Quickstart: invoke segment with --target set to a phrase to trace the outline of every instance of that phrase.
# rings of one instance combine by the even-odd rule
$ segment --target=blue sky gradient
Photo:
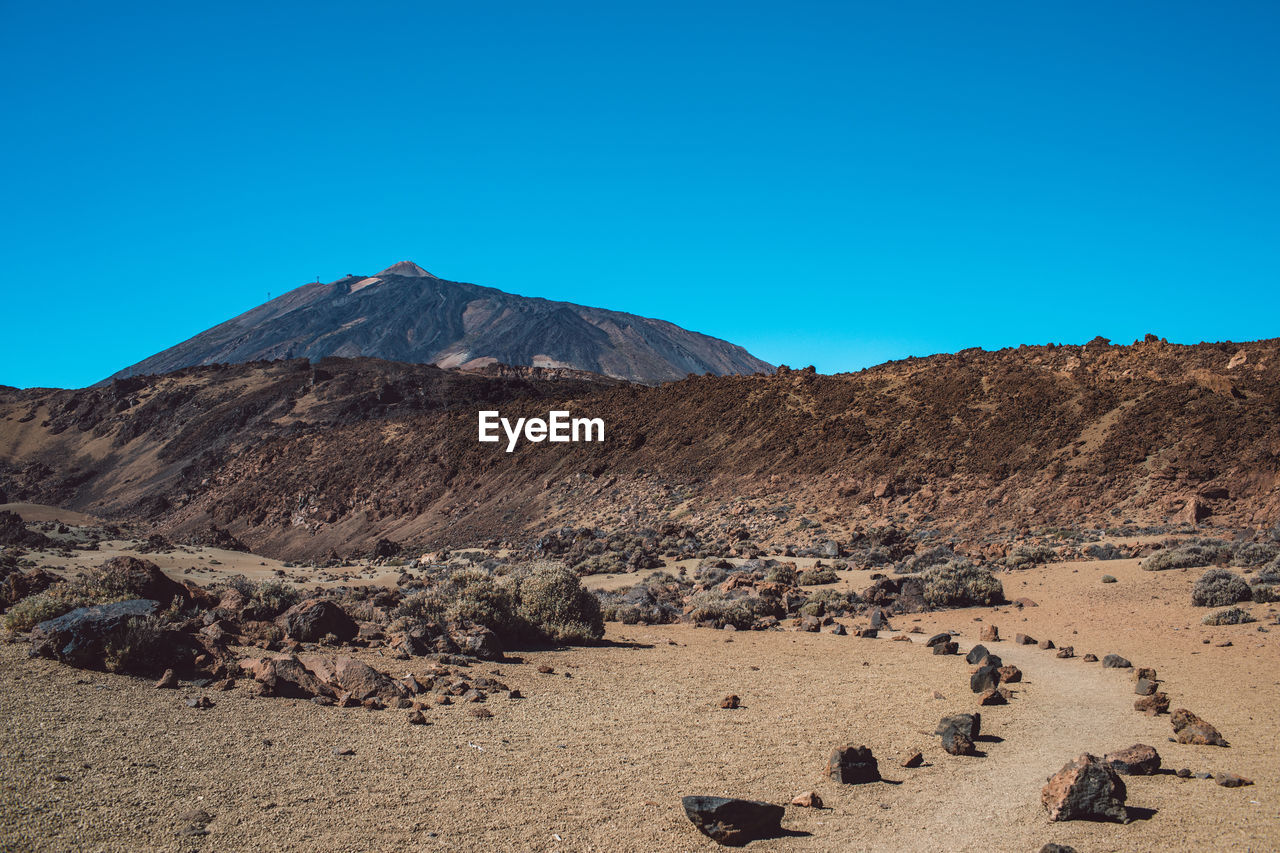
[[[1179,342],[1280,336],[1280,7],[1273,3],[1108,2],[694,3],[69,3],[0,3],[0,49],[5,68],[0,127],[5,318],[0,326],[0,384],[81,387],[304,282],[370,272],[409,258],[442,277],[646,315],[737,342],[765,360],[838,372],[910,355],[1027,343],[1081,343],[1098,334],[1127,343],[1149,331]]]

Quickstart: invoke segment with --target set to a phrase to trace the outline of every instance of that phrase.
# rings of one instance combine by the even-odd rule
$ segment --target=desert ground
[[[490,719],[475,718],[456,705],[428,708],[429,725],[408,725],[405,710],[343,709],[256,695],[249,682],[230,691],[156,690],[150,680],[81,670],[29,656],[21,639],[0,645],[0,846],[7,850],[238,850],[400,850],[691,851],[717,849],[685,819],[680,796],[706,794],[787,803],[801,791],[817,791],[826,808],[787,807],[784,836],[750,844],[759,851],[1035,850],[1052,841],[1080,850],[1270,850],[1280,847],[1280,730],[1280,652],[1275,605],[1247,604],[1259,622],[1227,627],[1202,626],[1203,609],[1188,604],[1197,571],[1143,572],[1135,560],[1051,564],[1001,575],[1008,599],[1031,598],[1037,606],[998,606],[899,616],[876,639],[782,630],[755,632],[609,623],[604,645],[519,653],[521,663],[476,663],[477,672],[494,673],[526,698],[489,697]],[[1100,755],[1137,743],[1155,746],[1165,768],[1155,777],[1127,776],[1130,823],[1049,822],[1039,800],[1045,779],[1083,751]],[[964,657],[931,655],[922,643],[933,631],[953,631],[965,652],[992,623],[1004,639],[988,647],[1025,673],[1007,706],[984,708],[980,756],[949,756],[932,731],[942,715],[978,710]],[[1169,716],[1149,717],[1134,711],[1134,673],[1081,660],[1114,652],[1157,672],[1175,707],[1187,707],[1219,727],[1230,748],[1172,744]],[[194,564],[203,584],[222,571],[274,571],[279,564],[254,555],[194,551],[154,556],[175,577]],[[828,753],[846,743],[871,747],[885,782],[840,786],[823,775]],[[1256,784],[1238,789],[1172,775],[1177,770],[1245,775]],[[366,649],[367,662],[394,675],[423,672],[428,662],[392,660]],[[1074,659],[1011,641],[1017,631],[1075,648]],[[587,584],[618,587],[636,576],[594,576]],[[849,571],[839,584],[865,588],[867,573]],[[904,769],[899,759],[917,749],[925,765]],[[206,694],[215,704],[193,710],[184,701]],[[721,709],[721,698],[740,695],[741,708]],[[106,543],[95,560],[126,550]]]

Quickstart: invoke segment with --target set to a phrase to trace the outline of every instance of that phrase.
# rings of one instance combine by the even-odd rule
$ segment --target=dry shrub
[[[1242,601],[1250,601],[1253,597],[1252,591],[1243,577],[1224,569],[1211,569],[1203,574],[1196,582],[1192,591],[1192,604],[1196,606],[1223,607]]]
[[[924,576],[924,600],[930,607],[939,608],[994,605],[1004,601],[1002,584],[991,571],[962,560],[955,560],[929,569]]]

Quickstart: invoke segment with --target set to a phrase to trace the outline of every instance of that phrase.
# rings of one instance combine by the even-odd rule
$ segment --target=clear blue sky
[[[909,355],[1024,343],[1083,342],[1098,334],[1126,343],[1150,331],[1179,342],[1280,337],[1280,4],[1176,2],[515,3],[22,3],[0,2],[0,170],[4,296],[0,325],[0,384],[82,386],[315,277],[326,281],[411,258],[442,277],[653,316],[740,343],[765,360],[837,372]]]

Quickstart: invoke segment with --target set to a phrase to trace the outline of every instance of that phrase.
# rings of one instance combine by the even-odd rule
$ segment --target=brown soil
[[[489,700],[492,720],[473,719],[459,706],[432,708],[430,726],[410,726],[403,711],[342,710],[253,696],[246,687],[211,695],[217,706],[200,712],[182,704],[201,690],[161,691],[140,680],[74,670],[27,656],[21,643],[0,647],[0,845],[7,849],[215,850],[256,849],[305,850],[711,850],[683,816],[678,797],[692,792],[785,801],[807,789],[817,790],[830,808],[819,811],[788,807],[784,827],[811,834],[754,843],[750,850],[1034,850],[1050,840],[1086,850],[1273,849],[1280,845],[1277,633],[1257,630],[1274,621],[1274,607],[1251,605],[1260,623],[1208,629],[1187,601],[1196,572],[1141,573],[1134,561],[1054,565],[1002,576],[1009,597],[1030,596],[1041,606],[988,608],[897,618],[896,628],[959,629],[964,649],[993,621],[1009,639],[1018,630],[1100,655],[1113,651],[1157,670],[1176,707],[1186,706],[1215,724],[1232,744],[1228,749],[1171,745],[1169,721],[1135,713],[1132,675],[1003,640],[993,650],[1026,673],[1009,706],[983,709],[986,757],[946,756],[932,732],[942,714],[975,709],[963,658],[931,656],[922,645],[794,632],[724,632],[678,626],[609,626],[610,646],[526,654],[524,664],[485,665],[529,698]],[[1038,800],[1044,779],[1083,750],[1100,754],[1139,742],[1155,745],[1167,766],[1253,777],[1255,786],[1228,790],[1208,781],[1126,777],[1137,820],[1127,825],[1048,822]],[[821,776],[828,751],[845,742],[871,746],[889,783],[840,787]],[[177,837],[195,808],[213,814],[206,839]],[[894,759],[918,747],[927,766],[902,770]],[[424,662],[370,661],[391,672],[424,671]],[[742,697],[738,711],[716,707],[728,692]],[[1104,571],[1120,583],[1101,585]]]

